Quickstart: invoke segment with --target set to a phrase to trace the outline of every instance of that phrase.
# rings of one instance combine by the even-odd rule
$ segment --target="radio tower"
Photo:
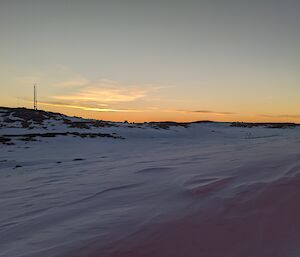
[[[34,110],[37,110],[37,87],[35,83],[34,86]]]

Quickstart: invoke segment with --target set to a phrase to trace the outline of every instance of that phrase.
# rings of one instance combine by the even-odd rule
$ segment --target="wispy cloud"
[[[126,85],[118,82],[106,79],[103,79],[96,82],[91,82],[87,79],[83,78],[79,78],[75,79],[69,80],[52,85],[61,89],[61,93],[50,97],[45,101],[40,104],[60,107],[75,108],[85,110],[105,112],[139,112],[139,110],[127,108],[126,104],[137,100],[147,96],[148,92],[145,87],[141,86]],[[121,107],[125,104],[125,108]],[[63,90],[67,88],[69,90]]]
[[[67,88],[80,87],[85,86],[89,84],[89,80],[86,80],[88,79],[81,77],[83,78],[71,79],[73,80],[68,80],[61,82],[53,84],[52,86],[62,88]]]
[[[296,119],[300,119],[300,114],[293,114],[295,115],[287,114],[277,114],[279,115],[275,114],[273,115],[271,114],[261,114],[258,116],[269,118],[289,118]]]
[[[220,115],[232,115],[237,113],[231,112],[221,112],[209,110],[175,110],[179,112],[192,113],[198,113],[205,114]]]
[[[130,102],[134,101],[145,96],[146,96],[146,91],[141,89],[136,89],[128,88],[124,89],[109,87],[104,88],[104,87],[89,86],[85,87],[74,93],[66,95],[60,95],[54,96],[51,98],[67,101],[75,101],[73,100],[82,101],[88,101],[104,103],[111,103]]]
[[[119,109],[107,108],[95,107],[89,106],[79,105],[68,103],[55,102],[47,101],[41,101],[43,102],[39,102],[39,104],[51,106],[58,107],[62,107],[79,109],[88,111],[107,112],[140,112],[140,110],[128,109]]]
[[[18,84],[27,85],[33,85],[34,83],[38,83],[40,79],[40,77],[36,76],[21,76],[23,77],[19,77],[15,78],[15,82]]]

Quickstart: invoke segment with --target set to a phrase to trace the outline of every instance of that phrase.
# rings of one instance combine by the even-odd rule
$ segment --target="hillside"
[[[99,120],[85,119],[78,117],[71,117],[58,113],[22,108],[16,108],[0,107],[0,143],[7,144],[13,144],[14,139],[26,141],[34,141],[39,138],[46,137],[66,136],[85,137],[93,138],[98,137],[108,137],[118,139],[125,139],[123,134],[127,134],[128,129],[140,129],[173,130],[177,128],[187,128],[202,124],[211,125],[216,123],[209,121],[185,122],[180,123],[171,121],[163,122],[127,123],[114,122]],[[231,127],[252,128],[260,127],[271,128],[295,128],[299,124],[291,123],[254,123],[235,122],[226,124]],[[227,123],[218,123],[224,125]]]

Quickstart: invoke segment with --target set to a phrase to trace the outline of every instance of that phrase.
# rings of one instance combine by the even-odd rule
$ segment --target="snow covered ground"
[[[0,146],[0,257],[215,257],[299,257],[300,253],[300,127],[282,129],[259,127],[249,128],[231,127],[229,123],[193,123],[187,125],[162,126],[158,124],[92,123],[86,127],[74,122],[88,122],[81,119],[55,115],[34,123],[30,118],[25,121],[13,115],[11,111],[4,109],[0,111],[0,137],[3,142]]]

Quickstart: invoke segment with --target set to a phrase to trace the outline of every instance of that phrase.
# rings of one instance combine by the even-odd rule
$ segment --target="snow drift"
[[[67,117],[59,114],[40,113],[44,118],[21,114],[3,107],[0,111],[0,196],[0,256],[29,257],[159,257],[241,257],[296,257],[300,255],[300,130],[297,126],[270,126],[266,124],[259,126],[232,126],[228,123],[158,123],[136,124],[114,123]]]

